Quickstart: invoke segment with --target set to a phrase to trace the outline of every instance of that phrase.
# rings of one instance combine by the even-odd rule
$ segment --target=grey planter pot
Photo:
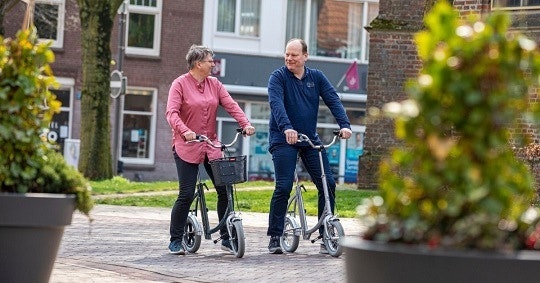
[[[75,207],[75,197],[61,194],[14,194],[0,193],[0,282],[48,282],[52,271],[65,226],[70,225]]]
[[[357,238],[346,238],[343,242],[346,266],[347,282],[416,282],[491,282],[535,282],[539,279],[540,257],[540,251],[520,251],[506,254],[494,252],[483,252],[471,250],[435,250],[424,247],[399,244],[392,244],[378,243]]]

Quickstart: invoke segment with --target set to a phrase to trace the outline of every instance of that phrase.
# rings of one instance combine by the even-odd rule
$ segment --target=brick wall
[[[422,0],[380,0],[379,15],[371,24],[369,29],[370,37],[370,47],[368,79],[368,97],[367,104],[368,114],[373,107],[380,109],[386,103],[393,101],[400,101],[407,98],[404,88],[406,82],[417,75],[421,67],[421,63],[418,57],[413,39],[414,34],[423,28],[423,18],[436,1]],[[381,159],[387,156],[389,149],[397,144],[394,135],[393,121],[381,118],[371,118],[367,117],[366,124],[364,155],[361,159],[358,180],[358,188],[367,189],[378,189],[377,170]],[[482,12],[489,8],[489,0],[456,0],[453,4],[462,11],[462,15],[466,15],[472,10]]]
[[[370,52],[368,78],[368,92],[367,109],[376,108],[381,108],[385,103],[407,99],[404,89],[404,85],[407,80],[416,76],[421,67],[421,63],[416,55],[416,48],[413,42],[413,34],[423,28],[423,17],[436,1],[427,0],[380,0],[379,16],[371,23],[370,34]],[[394,132],[393,122],[387,119],[381,119],[367,118],[364,152],[360,164],[358,188],[378,189],[377,171],[379,162],[388,154],[389,149],[398,143],[394,138]],[[512,23],[512,29],[518,30],[540,43],[540,11],[528,10],[530,11],[519,11],[511,13]],[[465,17],[473,12],[483,15],[491,12],[491,0],[453,0],[453,6],[459,11],[461,16]],[[533,138],[536,142],[540,142],[538,127],[521,120],[520,127],[510,129],[511,134],[516,133],[526,134]],[[537,189],[540,188],[540,164],[532,167],[536,179]],[[531,96],[531,102],[538,102],[540,94],[540,89],[533,89]]]

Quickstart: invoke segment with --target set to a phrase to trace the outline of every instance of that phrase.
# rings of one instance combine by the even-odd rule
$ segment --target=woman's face
[[[211,72],[215,64],[213,59],[212,56],[208,55],[204,60],[198,62],[197,64],[201,74],[202,74],[206,76],[210,76],[211,74]]]

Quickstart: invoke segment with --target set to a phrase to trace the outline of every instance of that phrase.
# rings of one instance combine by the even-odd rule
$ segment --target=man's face
[[[285,56],[285,64],[288,69],[293,73],[297,73],[303,70],[306,61],[308,56],[307,54],[302,53],[302,46],[298,41],[294,41],[289,43],[286,47]]]

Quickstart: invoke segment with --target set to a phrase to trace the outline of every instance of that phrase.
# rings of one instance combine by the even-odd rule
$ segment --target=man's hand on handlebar
[[[352,130],[347,128],[344,128],[340,129],[339,135],[341,139],[349,139],[352,135]]]
[[[292,129],[288,129],[284,131],[285,136],[287,143],[293,145],[291,144],[296,144],[298,141],[298,132]]]

